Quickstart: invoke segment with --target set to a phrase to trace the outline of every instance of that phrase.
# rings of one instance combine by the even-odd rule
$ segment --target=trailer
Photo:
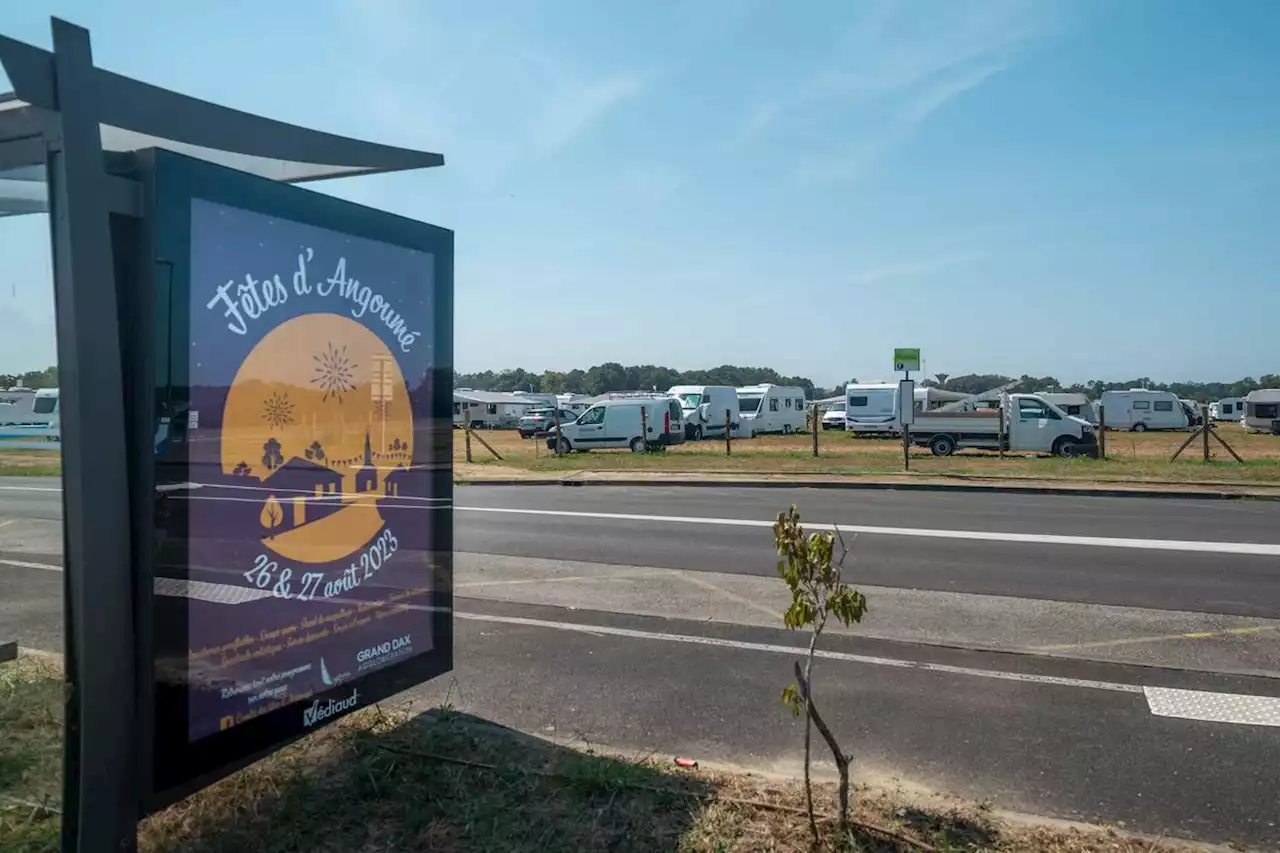
[[[1101,402],[1105,409],[1106,428],[1139,432],[1162,429],[1186,429],[1192,422],[1185,405],[1173,392],[1134,388],[1126,391],[1115,390],[1103,392]]]
[[[1210,403],[1210,416],[1213,421],[1239,421],[1244,416],[1246,397],[1226,397]]]
[[[804,390],[800,387],[776,385],[766,383],[736,389],[738,397],[741,431],[749,437],[770,433],[783,433],[802,432],[806,426],[806,403]]]
[[[1246,430],[1280,435],[1280,389],[1259,389],[1249,393],[1245,400],[1245,407],[1242,424]]]
[[[1083,418],[1071,415],[1035,394],[1010,394],[1003,397],[1000,408],[957,412],[915,412],[914,423],[909,425],[909,440],[917,446],[928,447],[935,456],[948,456],[964,448],[1052,454],[1064,457],[1097,454],[1097,438],[1094,426]]]

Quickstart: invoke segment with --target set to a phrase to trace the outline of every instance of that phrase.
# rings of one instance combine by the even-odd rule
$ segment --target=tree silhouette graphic
[[[251,474],[252,470],[250,466],[245,461],[241,461],[233,470],[233,476],[247,476]]]
[[[331,397],[336,397],[341,404],[344,394],[355,390],[354,375],[356,365],[347,354],[347,347],[336,348],[332,343],[328,343],[324,352],[313,355],[314,373],[311,383],[325,392],[321,402],[326,402]]]
[[[262,417],[269,425],[276,429],[286,426],[294,422],[293,413],[293,404],[288,398],[287,394],[274,393],[264,402]]]
[[[319,441],[314,441],[305,451],[305,455],[307,459],[319,462],[325,460],[326,456],[322,446]]]
[[[263,447],[264,451],[262,462],[267,469],[272,471],[284,464],[284,460],[281,450],[281,445],[279,441],[273,437],[266,442]]]
[[[283,513],[281,505],[274,495],[270,495],[265,503],[260,518],[261,523],[264,528],[272,530],[281,524]]]

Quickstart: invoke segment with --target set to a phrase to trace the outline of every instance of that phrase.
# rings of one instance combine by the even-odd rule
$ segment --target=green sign
[[[919,371],[921,368],[920,348],[895,348],[894,353],[894,371]]]

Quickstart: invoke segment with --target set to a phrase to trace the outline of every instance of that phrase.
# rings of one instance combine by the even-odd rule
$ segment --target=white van
[[[707,386],[683,385],[670,388],[666,394],[680,401],[686,439],[691,440],[700,440],[705,437],[724,436],[726,425],[726,411],[729,412],[729,430],[735,435],[741,424],[738,391],[730,386]]]
[[[1139,432],[1160,429],[1186,429],[1190,423],[1184,405],[1173,392],[1144,389],[1131,389],[1126,391],[1104,391],[1100,402],[1104,409],[1105,424],[1106,428]]]
[[[60,409],[59,402],[60,398],[58,389],[38,389],[35,394],[32,404],[33,420],[43,421],[47,424],[48,430],[46,437],[48,441],[60,441]]]
[[[748,438],[761,434],[803,432],[806,426],[806,407],[805,394],[802,388],[793,386],[780,386],[766,383],[757,385],[737,388],[742,429]]]
[[[1210,418],[1217,421],[1238,421],[1244,416],[1246,397],[1229,397],[1210,403]]]
[[[548,449],[554,450],[559,442],[561,452],[584,451],[602,448],[628,448],[637,453],[682,443],[685,437],[680,401],[671,398],[654,396],[649,398],[632,398],[602,401],[587,409],[574,422],[560,425],[559,432],[553,426],[546,439]]]
[[[1252,431],[1278,434],[1280,419],[1280,389],[1260,389],[1250,392],[1245,399],[1244,415],[1242,422],[1245,429]]]

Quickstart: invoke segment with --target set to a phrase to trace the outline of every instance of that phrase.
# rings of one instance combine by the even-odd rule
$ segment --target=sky
[[[566,370],[611,361],[692,369],[726,363],[770,367],[824,384],[891,377],[893,347],[921,347],[927,372],[1054,375],[1062,379],[1224,380],[1280,371],[1280,2],[1249,0],[1220,4],[1189,0],[971,0],[818,0],[786,5],[756,0],[506,0],[499,4],[397,0],[183,3],[109,0],[4,3],[0,32],[48,48],[50,13],[90,28],[97,65],[207,100],[336,133],[445,154],[445,168],[329,182],[312,188],[456,230],[456,367],[463,372],[510,367]],[[0,373],[41,368],[55,360],[47,220],[26,217],[0,219]]]

